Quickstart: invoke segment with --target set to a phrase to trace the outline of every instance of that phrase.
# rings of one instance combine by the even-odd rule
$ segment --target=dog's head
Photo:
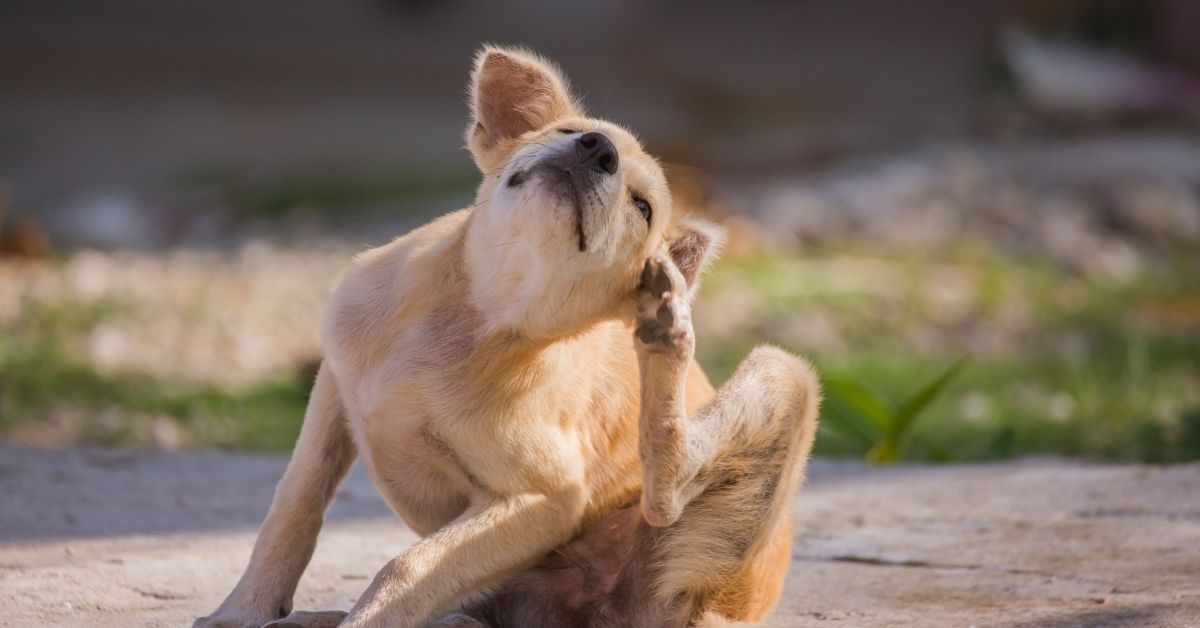
[[[567,81],[553,64],[525,50],[486,47],[478,54],[470,86],[472,118],[467,130],[467,144],[482,175],[466,243],[472,301],[497,328],[508,328],[541,338],[572,332],[598,319],[622,315],[648,256],[667,248],[693,287],[704,264],[715,252],[722,237],[719,228],[695,220],[679,221],[673,214],[672,199],[663,170],[632,133],[613,123],[587,116],[568,89]]]

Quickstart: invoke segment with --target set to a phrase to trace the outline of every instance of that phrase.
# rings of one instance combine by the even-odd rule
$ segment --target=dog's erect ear
[[[470,85],[471,119],[467,132],[467,143],[478,165],[484,170],[492,168],[489,157],[511,140],[529,131],[540,128],[558,119],[578,115],[580,111],[570,94],[566,80],[554,64],[526,50],[486,46],[477,55]]]
[[[719,253],[725,239],[725,230],[714,223],[686,215],[674,227],[668,243],[668,253],[682,273],[692,293],[699,284],[699,277],[707,266]]]

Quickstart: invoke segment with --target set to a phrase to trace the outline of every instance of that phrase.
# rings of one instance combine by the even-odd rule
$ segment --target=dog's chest
[[[502,344],[481,346],[473,339],[474,313],[460,305],[448,304],[418,316],[394,334],[350,343],[333,334],[326,355],[332,360],[361,457],[386,501],[418,532],[432,532],[457,516],[471,504],[504,496],[560,489],[569,484],[583,485],[597,503],[620,502],[636,485],[636,364],[617,370],[603,357],[628,338],[623,329],[597,328],[589,336],[531,349]]]
[[[495,388],[510,389],[513,383],[498,379],[489,387],[466,375],[462,365],[449,361],[439,362],[398,350],[387,363],[356,373],[350,421],[364,462],[387,503],[418,532],[430,533],[459,515],[470,503],[560,484],[578,470],[579,444],[575,428],[562,422],[561,417],[567,414],[550,385],[529,386],[512,395],[497,395]]]
[[[471,481],[473,475],[454,451],[437,435],[429,418],[415,411],[412,415],[396,415],[395,419],[385,423],[369,418],[359,421],[355,431],[364,463],[385,501],[417,532],[427,535],[460,514],[474,498],[478,490]]]

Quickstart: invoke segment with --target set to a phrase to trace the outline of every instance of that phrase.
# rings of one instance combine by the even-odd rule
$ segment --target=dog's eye
[[[558,130],[562,134],[573,134],[578,132],[577,130],[568,128],[563,128]]]
[[[640,197],[635,196],[633,199],[633,203],[641,213],[646,222],[649,223],[652,215],[652,208],[648,201]]]

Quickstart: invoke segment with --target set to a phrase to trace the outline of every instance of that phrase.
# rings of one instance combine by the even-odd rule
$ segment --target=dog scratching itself
[[[816,428],[819,386],[808,363],[777,348],[759,347],[715,391],[695,361],[691,305],[701,273],[723,241],[717,226],[676,216],[664,172],[627,129],[587,115],[556,66],[523,49],[487,47],[479,52],[472,75],[466,143],[482,175],[475,202],[358,257],[329,304],[321,334],[324,354],[294,453],[276,492],[243,577],[216,611],[195,621],[194,628],[281,626],[424,627],[713,626],[760,620],[776,605],[790,560],[792,502],[802,480]],[[315,547],[324,512],[357,456],[390,507],[423,538],[386,563],[350,611],[291,612],[294,591]]]

